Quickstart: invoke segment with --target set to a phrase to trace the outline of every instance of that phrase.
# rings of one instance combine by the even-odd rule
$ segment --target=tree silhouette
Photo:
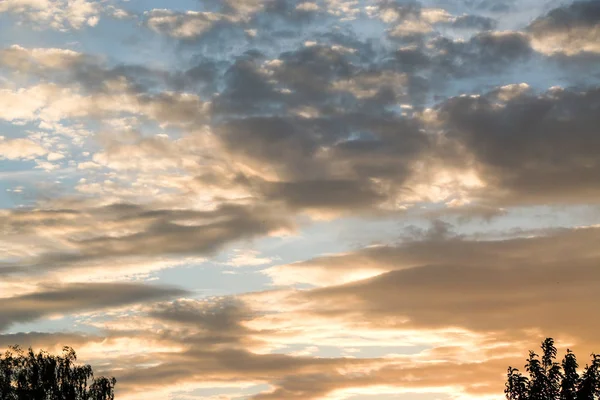
[[[575,354],[570,350],[568,349],[566,354],[562,362],[563,376],[561,384],[560,400],[577,400],[577,389],[580,379],[577,370],[579,366],[577,362]]]
[[[507,400],[598,400],[600,395],[600,355],[592,354],[592,363],[586,366],[581,377],[577,371],[579,367],[575,354],[568,349],[561,364],[556,362],[557,350],[551,337],[543,341],[541,346],[543,354],[541,358],[533,351],[529,351],[529,357],[525,366],[528,376],[521,374],[517,368],[508,367],[507,380],[505,387],[505,392]]]
[[[114,389],[116,382],[115,378],[101,377],[94,379],[92,368],[88,365],[81,366],[74,364],[77,358],[74,350],[69,347],[64,347],[62,356],[55,356],[42,351],[36,353],[30,348],[26,353],[19,346],[13,346],[4,355],[0,355],[0,399],[5,400],[114,400]]]

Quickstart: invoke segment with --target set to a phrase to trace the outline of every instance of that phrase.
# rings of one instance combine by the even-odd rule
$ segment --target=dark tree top
[[[116,378],[99,377],[95,379],[91,366],[74,364],[77,358],[74,349],[64,346],[62,355],[52,355],[43,351],[35,353],[31,348],[26,352],[17,346],[13,346],[6,353],[0,356],[0,399],[5,400],[114,400],[114,389],[116,382]]]

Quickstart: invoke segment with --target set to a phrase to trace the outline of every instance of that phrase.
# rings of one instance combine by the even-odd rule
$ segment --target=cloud
[[[16,160],[23,159],[27,160],[47,154],[49,152],[33,140],[21,138],[15,139],[6,139],[0,135],[0,158],[3,158],[11,160]]]
[[[184,295],[185,291],[177,289],[129,283],[90,284],[72,284],[54,288],[41,289],[41,290],[31,294],[0,299],[1,310],[0,315],[0,330],[5,330],[15,323],[30,322],[48,315],[70,313],[118,307],[151,300],[158,300],[170,297]]]
[[[397,22],[397,25],[390,29],[389,36],[396,37],[401,37],[426,34],[432,32],[435,24],[442,23],[447,23],[453,18],[448,12],[442,9],[424,8],[419,8],[409,5],[406,9],[394,10],[387,9],[383,17],[385,22]]]
[[[292,266],[299,274],[305,266],[310,269],[320,265],[330,270],[349,271],[353,269],[359,270],[366,265],[389,271],[372,278],[335,287],[327,287],[299,293],[297,297],[313,302],[305,305],[308,310],[316,303],[330,316],[340,315],[353,320],[355,315],[369,315],[367,323],[374,328],[407,329],[437,329],[456,327],[478,332],[495,332],[517,338],[529,330],[539,330],[548,336],[576,339],[585,343],[594,343],[597,326],[590,324],[589,316],[598,305],[590,290],[600,278],[596,265],[598,255],[594,244],[600,232],[597,227],[552,232],[543,236],[492,241],[480,241],[461,238],[433,239],[410,241],[400,245],[369,248],[345,255],[328,257]],[[356,323],[365,321],[360,316]]]
[[[533,38],[533,45],[536,50],[546,53],[564,53],[568,55],[572,55],[584,52],[600,53],[600,8],[599,3],[591,1],[578,1],[553,9],[547,14],[535,20],[527,27]]]
[[[248,16],[257,12],[263,9],[267,6],[275,2],[272,0],[224,0],[222,3],[224,11],[235,14],[243,16]]]
[[[599,99],[599,92],[595,87],[585,91],[554,89],[538,95],[529,91],[526,86],[509,86],[482,96],[462,96],[451,99],[441,104],[436,110],[441,129],[445,131],[446,137],[460,148],[456,157],[472,161],[479,177],[484,182],[485,188],[480,194],[482,201],[504,204],[561,203],[582,203],[595,202],[597,166],[595,160],[597,113],[595,112]]]
[[[126,80],[121,78],[113,81],[104,81],[106,92],[98,92],[88,95],[80,92],[78,88],[63,87],[53,83],[41,83],[37,85],[14,90],[8,89],[0,89],[0,106],[4,106],[0,114],[0,118],[10,121],[17,120],[23,120],[27,121],[40,120],[50,123],[55,123],[68,118],[77,119],[94,118],[98,119],[131,114],[144,116],[163,124],[189,124],[205,117],[208,104],[200,100],[199,96],[190,93],[170,92],[164,92],[157,94],[139,94],[131,90]]]
[[[44,104],[47,98],[47,87],[40,86],[29,88],[16,90],[4,89],[0,89],[0,119],[11,121],[16,120],[28,120],[33,119],[35,114]]]
[[[375,208],[378,204],[384,200],[384,196],[380,194],[373,188],[369,187],[368,183],[348,180],[333,180],[321,180],[267,183],[263,186],[262,191],[267,198],[274,201],[281,200],[291,209],[310,209],[334,212],[338,210],[349,209],[356,211],[363,209]]]
[[[318,4],[311,2],[303,2],[299,4],[296,7],[297,10],[308,11],[318,11],[320,8]]]
[[[434,66],[435,70],[445,74],[464,77],[468,74],[498,73],[521,62],[527,61],[532,54],[529,39],[524,33],[510,31],[502,32],[483,32],[474,36],[467,41],[456,41],[441,37],[437,40],[436,47],[439,52]]]
[[[24,28],[70,30],[12,46],[0,51],[0,119],[7,139],[0,140],[0,155],[9,160],[34,160],[17,166],[44,169],[44,181],[29,171],[2,173],[6,179],[24,179],[9,200],[25,204],[0,211],[0,325],[4,330],[44,319],[37,327],[67,327],[70,334],[18,333],[0,335],[0,345],[20,343],[60,350],[60,344],[74,344],[83,362],[93,362],[95,371],[118,376],[118,397],[128,400],[207,397],[268,399],[379,398],[387,394],[466,399],[491,398],[501,392],[505,366],[521,361],[542,335],[552,335],[582,355],[597,350],[597,324],[587,319],[596,309],[598,228],[527,230],[545,223],[573,225],[582,204],[598,204],[598,90],[595,86],[594,14],[591,3],[569,4],[536,19],[544,6],[539,1],[399,2],[249,0],[203,1],[200,9],[118,10],[112,1],[9,1],[1,2],[2,17]],[[428,219],[457,217],[459,232],[484,231],[465,237],[440,220],[430,229],[409,228],[409,236],[389,237],[399,223],[421,226]],[[137,281],[179,281],[192,286],[197,276],[210,290],[191,295],[170,287],[143,285]],[[355,236],[366,243],[387,243],[318,257],[329,246],[356,249]],[[97,23],[105,14],[121,20],[96,25],[94,38],[78,30]],[[147,40],[156,33],[181,46],[162,46]],[[566,207],[539,222],[534,216],[555,205]],[[518,237],[501,229],[514,223],[525,225]],[[251,266],[225,276],[223,266]],[[230,297],[209,297],[212,292],[236,292]],[[564,49],[567,44],[580,45],[576,54]]]
[[[76,333],[55,333],[33,332],[27,333],[17,333],[7,334],[9,333],[0,334],[0,348],[6,348],[18,344],[25,348],[32,347],[36,349],[42,348],[59,352],[62,350],[63,346],[68,344],[73,347],[77,348],[90,342],[102,342],[104,338],[96,336],[87,336]]]
[[[5,0],[0,5],[0,13],[7,12],[15,15],[21,19],[43,28],[47,27],[58,30],[81,29],[85,26],[94,26],[98,23],[100,8],[98,3],[85,0],[76,0],[72,1],[60,0]]]
[[[120,387],[128,395],[134,395],[136,389],[143,393],[151,388],[174,383],[182,384],[195,382],[197,388],[204,382],[214,385],[234,381],[238,384],[247,382],[257,384],[263,382],[278,386],[289,387],[286,381],[291,380],[293,376],[316,376],[316,383],[329,376],[339,376],[338,368],[357,368],[374,363],[374,360],[357,360],[341,358],[319,358],[260,352],[255,350],[269,344],[260,337],[270,331],[256,331],[247,327],[245,323],[254,318],[254,312],[243,303],[232,299],[215,299],[207,301],[194,301],[186,300],[156,306],[149,316],[156,321],[169,322],[173,330],[163,340],[167,339],[186,344],[181,352],[163,357],[160,365],[145,368],[129,369],[121,374]],[[304,392],[309,399],[329,391],[310,386]],[[261,399],[267,393],[256,396]]]
[[[352,393],[431,393],[478,396],[496,394],[502,387],[503,373],[507,365],[521,362],[528,347],[533,346],[540,336],[537,329],[575,345],[575,350],[590,351],[595,343],[597,327],[583,316],[597,308],[593,289],[598,284],[596,244],[600,234],[597,228],[552,231],[543,236],[492,241],[481,241],[458,237],[439,227],[398,245],[373,247],[338,256],[331,256],[291,266],[290,274],[311,274],[304,269],[316,265],[334,274],[370,266],[386,271],[375,277],[342,285],[302,291],[252,293],[236,298],[188,299],[152,304],[138,310],[135,318],[128,314],[97,324],[107,332],[104,348],[137,341],[154,344],[137,351],[133,346],[126,357],[110,358],[110,365],[102,369],[119,368],[120,394],[127,399],[164,388],[218,386],[232,381],[252,384],[267,383],[271,388],[256,395],[254,399],[293,398],[315,399]],[[348,347],[416,343],[429,344],[412,354],[389,354],[385,357],[340,357],[292,356],[283,344],[302,343]],[[85,355],[90,354],[92,344],[80,343]],[[64,299],[58,295],[41,295],[53,301]],[[89,343],[97,343],[98,338],[90,337]],[[26,343],[35,338],[21,338]]]
[[[259,251],[253,250],[236,249],[233,256],[229,260],[226,264],[236,267],[253,266],[258,266],[267,264],[271,263],[273,259],[266,257],[261,257]]]
[[[497,26],[497,22],[492,18],[482,16],[478,15],[473,15],[469,14],[467,15],[463,15],[453,18],[451,24],[452,28],[459,29],[489,30],[493,29]]]
[[[200,12],[188,11],[180,13],[164,9],[156,9],[146,12],[146,23],[149,28],[159,33],[162,33],[175,38],[182,39],[188,39],[200,36],[207,32],[220,22],[235,22],[235,19],[223,14],[208,12]]]
[[[56,48],[27,48],[17,45],[13,45],[0,51],[0,63],[15,70],[23,72],[30,72],[36,68],[60,69],[73,67],[76,64],[83,61],[84,55],[78,52],[72,50]]]
[[[39,248],[23,253],[13,250],[12,258],[18,258],[18,262],[5,262],[5,273],[36,274],[95,266],[103,268],[102,259],[106,262],[114,258],[148,257],[166,255],[203,255],[214,254],[228,243],[263,235],[283,229],[293,229],[289,221],[266,209],[253,206],[223,205],[211,211],[174,210],[164,209],[146,209],[135,205],[115,204],[95,209],[78,209],[62,210],[58,212],[37,210],[22,210],[2,215],[4,227],[13,232],[13,239],[6,238],[6,243],[17,242],[28,237],[53,237],[55,241],[53,246],[46,247],[47,239],[39,241]]]

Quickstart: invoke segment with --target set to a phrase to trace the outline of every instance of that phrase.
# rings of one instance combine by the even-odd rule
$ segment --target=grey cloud
[[[459,97],[448,100],[439,107],[440,118],[448,137],[467,149],[467,153],[473,156],[483,179],[492,187],[496,189],[495,193],[488,188],[481,196],[486,201],[531,203],[536,202],[552,203],[595,202],[598,194],[598,174],[600,170],[596,156],[600,148],[596,127],[599,123],[597,109],[600,99],[600,92],[597,88],[582,92],[558,89],[539,95],[532,94],[525,90],[519,90],[513,95],[505,91],[510,98],[504,102],[497,97],[502,93],[494,92],[478,97]]]
[[[225,68],[226,64],[223,62],[215,62],[217,61],[203,59],[197,62],[184,72],[184,81],[180,84],[179,88],[198,85],[208,93],[215,93],[218,89],[218,84],[220,76],[220,72],[221,68]]]
[[[592,28],[597,27],[600,22],[600,5],[595,1],[576,1],[572,3],[552,10],[544,16],[538,18],[530,24],[529,29],[536,35],[541,35],[558,31],[568,31],[575,28],[584,27]]]
[[[315,370],[324,373],[334,368],[361,364],[368,365],[372,360],[354,360],[339,358],[321,358],[294,356],[283,354],[258,354],[242,350],[223,350],[210,352],[199,349],[187,351],[172,360],[159,366],[141,369],[131,369],[120,375],[120,383],[122,390],[129,391],[137,387],[143,387],[149,390],[153,387],[168,383],[185,382],[192,380],[203,380],[223,382],[258,381],[277,383],[285,377],[295,375],[303,375]]]
[[[558,52],[565,53],[569,55],[584,52],[600,53],[600,10],[600,6],[597,1],[578,1],[552,10],[547,14],[535,20],[528,26],[528,30],[532,35],[538,48],[542,51],[548,53]]]
[[[469,0],[465,2],[470,6],[483,11],[488,11],[494,13],[507,13],[514,8],[514,0],[503,0],[499,1],[495,0]]]
[[[497,21],[491,18],[477,15],[463,15],[455,18],[451,23],[451,27],[458,29],[469,29],[486,30],[490,30],[494,29],[497,25]]]
[[[507,215],[508,213],[506,209],[497,206],[478,204],[466,205],[459,207],[443,208],[436,210],[427,210],[422,213],[422,215],[428,218],[432,218],[449,217],[453,218],[460,223],[463,223],[478,219],[488,222],[493,219]]]
[[[4,330],[16,323],[30,322],[48,315],[64,313],[70,313],[102,309],[127,305],[151,300],[155,300],[184,295],[185,291],[179,289],[130,283],[117,283],[85,284],[81,283],[64,285],[53,288],[43,289],[34,293],[13,297],[0,299],[0,330]]]
[[[343,180],[317,180],[313,181],[279,182],[267,184],[263,189],[263,192],[268,199],[275,200],[282,200],[292,209],[312,209],[336,211],[337,210],[350,209],[354,211],[358,211],[362,209],[372,209],[385,199],[383,195],[379,193],[366,182]]]
[[[321,93],[334,78],[349,78],[356,67],[351,60],[356,57],[351,53],[347,53],[335,49],[330,46],[324,45],[315,45],[302,48],[292,52],[287,52],[280,55],[280,59],[284,62],[283,68],[277,70],[275,75],[281,82],[285,84],[291,89],[311,93]]]
[[[400,71],[408,73],[416,73],[429,68],[432,64],[431,58],[423,51],[421,49],[408,47],[410,48],[404,48],[397,50],[392,54],[388,63],[391,63],[393,67],[398,68]]]
[[[328,118],[252,118],[237,120],[219,127],[219,139],[234,157],[256,171],[264,171],[265,178],[246,177],[238,182],[253,190],[257,197],[273,201],[282,201],[293,209],[349,210],[372,209],[388,197],[396,195],[402,191],[404,182],[411,174],[412,165],[428,147],[428,139],[420,132],[417,124],[390,116],[379,118],[360,114]],[[353,128],[365,134],[362,138],[351,138]],[[267,178],[274,171],[279,180],[270,182]],[[372,183],[376,178],[380,184]]]
[[[342,127],[337,126],[330,121],[321,119],[311,120],[305,120],[297,118],[266,117],[268,118],[250,118],[235,120],[218,127],[219,139],[228,150],[241,159],[247,159],[250,163],[255,162],[259,168],[261,163],[267,168],[275,169],[282,178],[289,177],[310,176],[317,177],[325,172],[318,165],[316,154],[321,144],[331,144],[337,138],[343,135]]]
[[[167,323],[175,323],[197,328],[201,331],[195,334],[194,341],[197,343],[210,341],[216,344],[228,343],[231,345],[236,342],[244,340],[246,335],[252,331],[243,326],[243,322],[251,320],[254,315],[253,311],[242,301],[234,298],[221,298],[213,301],[199,301],[183,300],[158,304],[149,312],[149,316]]]
[[[234,115],[239,114],[246,115],[261,114],[280,108],[283,99],[281,93],[277,92],[274,87],[265,76],[260,73],[260,62],[263,57],[260,53],[256,54],[250,52],[240,57],[228,68],[223,77],[225,88],[214,101],[214,109],[217,114]]]
[[[526,61],[532,53],[528,37],[522,33],[514,32],[483,32],[464,42],[458,42],[445,38],[439,38],[434,42],[438,53],[435,57],[435,70],[444,74],[450,74],[454,76],[463,77],[473,74],[479,74],[483,72],[487,74],[499,72],[521,61]]]
[[[80,234],[67,239],[71,248],[69,252],[53,251],[44,252],[37,257],[23,258],[15,262],[5,261],[0,273],[39,273],[63,269],[74,268],[87,262],[97,262],[114,258],[143,257],[163,255],[204,255],[213,254],[227,244],[238,240],[260,236],[281,228],[291,228],[290,221],[275,214],[275,211],[256,206],[222,205],[213,211],[199,211],[159,209],[148,209],[135,205],[115,205],[98,209],[78,209],[79,218],[71,218],[72,214],[68,213],[68,218],[51,220],[55,229],[68,230],[77,227],[82,230]],[[39,216],[39,212],[33,211],[36,220],[23,210],[5,216],[6,227],[14,233],[34,235],[40,230],[42,234],[48,218]],[[135,225],[137,233],[116,237],[103,229],[103,224],[117,222]],[[90,231],[96,227],[98,232]],[[22,222],[29,219],[30,223]]]
[[[305,106],[314,107],[325,113],[331,113],[338,109],[353,109],[361,106],[351,96],[332,90],[332,85],[338,80],[352,79],[357,75],[366,73],[379,74],[381,69],[376,65],[370,65],[376,53],[371,43],[359,41],[349,35],[331,34],[314,39],[326,42],[309,46],[305,46],[281,53],[275,61],[265,66],[267,56],[258,51],[249,51],[237,58],[224,75],[225,88],[215,100],[214,110],[219,115],[247,116],[258,115],[286,115],[293,109]]]

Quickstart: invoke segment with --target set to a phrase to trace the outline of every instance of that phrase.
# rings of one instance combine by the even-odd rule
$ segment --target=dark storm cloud
[[[164,287],[130,283],[110,283],[90,284],[79,283],[63,285],[53,288],[41,289],[35,293],[0,299],[0,330],[4,330],[16,323],[30,322],[49,315],[97,310],[128,305],[153,300],[157,300],[187,294],[182,290]]]

